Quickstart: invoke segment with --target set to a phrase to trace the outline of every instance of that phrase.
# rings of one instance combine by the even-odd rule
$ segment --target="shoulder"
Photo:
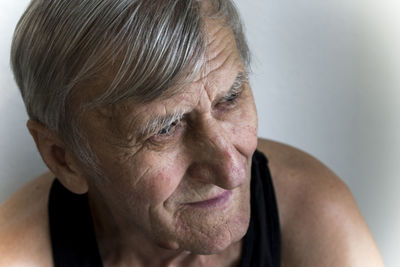
[[[52,266],[50,241],[48,225],[47,200],[50,187],[54,177],[51,173],[47,173],[35,179],[24,186],[20,189],[10,198],[0,205],[0,256],[0,266]]]
[[[282,266],[383,266],[378,249],[349,189],[335,174],[319,161],[310,155],[293,147],[264,139],[259,139],[258,149],[267,156],[277,198],[282,234]]]

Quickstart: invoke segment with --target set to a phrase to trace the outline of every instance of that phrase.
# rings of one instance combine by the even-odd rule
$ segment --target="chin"
[[[250,218],[250,214],[245,214],[242,216],[231,220],[218,227],[212,228],[214,230],[208,231],[196,231],[191,229],[191,236],[182,242],[180,248],[191,252],[197,254],[208,255],[213,254],[217,254],[225,250],[232,245],[242,240],[246,233],[248,228]]]

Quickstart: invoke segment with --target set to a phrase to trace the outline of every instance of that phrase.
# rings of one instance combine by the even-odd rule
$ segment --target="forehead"
[[[210,20],[212,19],[206,21],[205,26],[207,47],[206,48],[206,61],[204,65],[203,70],[192,85],[201,84],[211,88],[214,93],[218,93],[218,88],[227,90],[226,85],[228,84],[232,84],[238,72],[244,69],[233,33],[230,27],[226,26],[225,21],[219,20]]]
[[[148,112],[158,106],[162,107],[170,104],[174,105],[187,103],[190,99],[191,103],[195,95],[200,93],[201,89],[205,89],[211,98],[215,98],[224,91],[228,91],[230,86],[234,81],[239,71],[245,72],[245,68],[241,60],[239,52],[237,48],[235,39],[231,28],[227,26],[224,20],[220,19],[207,19],[204,24],[204,36],[206,44],[206,53],[202,69],[195,77],[192,81],[176,85],[181,87],[180,91],[172,88],[173,95],[165,94],[147,104],[134,99],[130,99],[111,107],[104,107],[97,109],[103,113],[108,113],[111,117],[111,112],[115,115],[116,111],[120,115],[127,114],[128,110],[136,114],[141,111]]]

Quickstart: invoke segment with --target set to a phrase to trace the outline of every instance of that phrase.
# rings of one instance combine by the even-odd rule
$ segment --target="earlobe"
[[[47,166],[67,189],[77,194],[82,194],[88,192],[88,184],[82,168],[71,151],[67,149],[62,139],[53,131],[49,129],[41,123],[33,120],[28,120],[27,127],[35,142],[38,150],[43,160]]]

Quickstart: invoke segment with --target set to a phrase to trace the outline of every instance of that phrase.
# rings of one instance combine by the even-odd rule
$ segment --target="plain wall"
[[[400,242],[400,194],[400,156],[400,83],[397,72],[400,68],[400,53],[396,51],[400,44],[400,20],[396,16],[400,11],[400,5],[390,0],[375,1],[371,0],[281,1],[239,0],[238,4],[245,22],[250,46],[253,53],[253,71],[251,78],[259,116],[259,135],[296,146],[317,157],[339,175],[351,189],[383,255],[387,267],[400,266],[400,255],[397,247]],[[9,54],[12,32],[28,1],[0,0],[0,7],[0,185],[0,201],[4,200],[25,183],[46,170],[25,126],[27,116],[9,67]]]
[[[383,255],[387,267],[400,267],[400,255],[397,248],[400,242],[400,84],[398,72],[400,68],[400,2],[386,0],[378,1],[370,0],[246,1],[237,1],[247,26],[249,42],[254,55],[252,83],[259,114],[259,135],[296,146],[316,156],[339,175],[351,189]]]

